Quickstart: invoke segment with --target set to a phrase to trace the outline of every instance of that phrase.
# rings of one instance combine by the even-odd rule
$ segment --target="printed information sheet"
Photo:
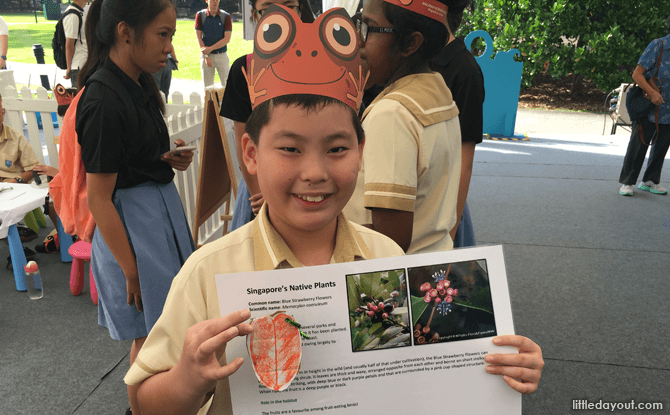
[[[484,356],[489,353],[512,353],[517,349],[494,346],[491,340],[497,335],[514,334],[513,322],[502,245],[323,266],[215,276],[222,315],[248,307],[254,322],[254,335],[232,340],[225,351],[229,360],[244,356],[245,364],[229,379],[234,414],[276,415],[321,412],[332,414],[370,414],[392,409],[394,413],[414,413],[521,414],[521,395],[509,388],[502,378],[485,373]]]

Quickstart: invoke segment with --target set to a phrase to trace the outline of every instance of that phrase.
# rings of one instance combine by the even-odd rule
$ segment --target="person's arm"
[[[0,55],[5,56],[8,54],[8,35],[0,35]],[[0,69],[5,69],[6,67],[6,60],[2,58],[0,58]]]
[[[245,336],[251,332],[251,324],[244,323],[250,316],[249,310],[242,310],[217,319],[206,320],[198,323],[188,329],[179,361],[174,367],[167,371],[158,373],[148,378],[141,383],[138,390],[138,401],[143,414],[148,415],[159,414],[163,415],[176,414],[189,415],[197,413],[206,402],[218,381],[227,378],[238,370],[244,361],[240,356],[222,367],[219,361],[228,342],[238,336]]]
[[[201,53],[203,56],[208,55],[209,52],[205,52],[207,49],[202,39],[202,31],[198,29],[196,29],[196,35],[199,46]],[[205,57],[205,62],[208,67],[212,67],[213,63],[209,57]]]
[[[649,83],[644,76],[646,70],[642,65],[637,65],[633,73],[632,77],[635,82],[639,85],[650,98],[653,104],[658,106],[664,103],[664,100],[660,92]]]
[[[95,221],[99,231],[125,276],[127,285],[127,305],[135,304],[138,310],[142,312],[142,303],[136,259],[129,242],[122,222],[112,200],[112,196],[116,183],[117,173],[86,173],[87,189],[87,201],[89,209]]]
[[[377,208],[371,208],[372,224],[372,229],[385,235],[392,239],[406,252],[411,244],[413,229],[413,224],[414,212]]]
[[[32,170],[29,170],[24,172],[16,175],[18,177],[20,176],[23,182],[24,183],[28,183],[33,179],[33,175]],[[18,183],[18,182],[15,178],[8,181],[10,183]]]
[[[208,54],[212,51],[219,49],[225,46],[230,42],[232,35],[232,31],[228,31],[224,32],[224,37],[214,44],[211,46],[207,47],[206,46],[202,52],[204,54]]]
[[[460,177],[457,204],[457,218],[455,226],[450,232],[450,237],[454,240],[462,215],[467,198],[472,173],[473,161],[475,149],[475,142],[463,142],[461,147],[462,151],[461,176]]]
[[[75,45],[76,39],[66,38],[65,47],[66,64],[67,64],[66,72],[63,79],[70,79],[70,77],[72,62],[75,51]]]
[[[174,46],[173,44],[171,50],[169,54],[171,55],[173,60],[174,60],[175,64],[178,63],[178,59],[175,52]]]
[[[485,355],[485,362],[489,364],[484,369],[490,374],[503,376],[504,381],[513,389],[523,394],[532,394],[537,390],[544,364],[541,348],[534,342],[530,339],[519,335],[504,335],[493,338],[493,343],[498,346],[511,346],[517,348],[518,353],[504,354],[497,353]]]

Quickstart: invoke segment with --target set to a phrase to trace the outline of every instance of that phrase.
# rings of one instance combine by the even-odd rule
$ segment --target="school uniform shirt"
[[[485,97],[484,80],[482,71],[472,54],[466,47],[461,38],[457,38],[444,47],[440,53],[431,60],[431,69],[441,74],[457,105],[459,112],[459,120],[461,128],[461,142],[473,142],[477,144],[482,142],[483,130],[483,105]]]
[[[26,137],[13,128],[3,123],[3,131],[0,135],[0,178],[13,179],[21,175],[23,172],[31,170],[39,161]]]
[[[74,13],[68,15],[63,21],[63,27],[66,38],[71,39],[75,39],[75,49],[71,65],[71,70],[78,70],[82,68],[87,60],[88,52],[85,32],[86,14],[84,10],[75,4],[71,4],[66,10],[74,9],[78,12],[82,14],[82,19],[81,32],[79,29],[80,18]]]
[[[358,176],[356,189],[344,212],[351,221],[361,224],[372,224],[370,208],[380,208],[414,213],[412,239],[407,254],[453,249],[453,242],[449,234],[456,222],[456,208],[461,166],[461,140],[457,107],[441,75],[437,73],[424,73],[406,76],[395,82],[380,93],[363,114],[363,126],[366,136],[363,157],[363,166]]]
[[[191,255],[173,281],[161,316],[151,331],[137,358],[123,380],[129,385],[138,384],[154,374],[168,370],[177,364],[181,355],[187,329],[201,321],[221,317],[214,274],[234,273],[298,267],[302,266],[283,239],[272,226],[267,215],[267,205],[263,205],[256,219],[235,231],[200,248]],[[350,222],[340,213],[336,234],[336,243],[331,263],[338,263],[403,255],[402,249],[389,238],[377,232]],[[197,414],[227,414],[232,412],[228,379],[218,382],[214,396]],[[225,363],[225,355],[220,362]]]
[[[242,70],[247,70],[247,55],[243,55],[234,61],[230,69],[222,101],[220,113],[222,117],[228,118],[234,121],[245,123],[252,112],[252,107],[246,79],[243,74]]]
[[[76,131],[81,148],[82,159],[87,173],[118,173],[115,189],[128,188],[149,181],[164,184],[171,183],[175,173],[167,162],[160,160],[161,155],[170,149],[168,131],[159,108],[145,91],[152,87],[148,85],[140,86],[131,79],[109,59],[103,64],[123,85],[125,91],[115,91],[99,82],[88,82],[77,107]],[[127,108],[120,94],[125,94],[133,104],[132,108]]]

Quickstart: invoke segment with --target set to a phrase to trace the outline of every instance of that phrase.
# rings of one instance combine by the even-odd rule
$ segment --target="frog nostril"
[[[312,57],[316,57],[317,56],[317,52],[315,49],[311,54]]]
[[[301,52],[302,51],[298,50],[297,49],[296,54],[299,58],[301,56]]]

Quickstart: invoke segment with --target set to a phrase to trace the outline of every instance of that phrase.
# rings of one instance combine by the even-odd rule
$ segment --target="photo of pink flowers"
[[[411,346],[411,333],[409,319],[406,273],[404,269],[393,270],[351,275],[346,275],[352,348],[354,352]]]
[[[413,343],[419,345],[497,336],[488,274],[485,260],[472,260],[463,262],[425,266],[407,269],[411,307]]]

